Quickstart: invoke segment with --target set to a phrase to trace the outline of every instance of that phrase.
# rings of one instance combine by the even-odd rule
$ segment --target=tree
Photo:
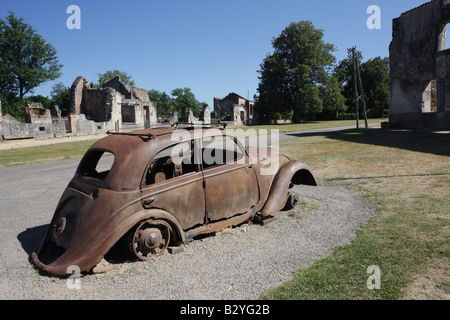
[[[343,95],[337,78],[331,75],[326,81],[325,85],[320,87],[322,99],[323,108],[320,117],[324,120],[336,120],[339,114],[345,112],[347,108],[345,105],[345,99]]]
[[[195,117],[199,117],[201,110],[201,106],[206,103],[200,103],[196,98],[194,94],[191,90],[192,89],[184,87],[186,88],[176,88],[171,91],[171,97],[166,92],[162,92],[154,89],[149,90],[148,93],[150,99],[154,104],[157,109],[157,113],[162,117],[168,117],[170,112],[175,111],[178,113],[178,117],[181,118],[185,115],[185,113],[188,109],[193,111]]]
[[[162,92],[154,89],[152,89],[148,91],[149,99],[154,103],[155,107],[157,110],[157,114],[162,117],[166,117],[169,116],[170,112],[175,110],[172,104],[172,99],[166,92]]]
[[[30,25],[25,23],[22,18],[17,18],[11,11],[5,21],[0,18],[0,92],[5,99],[11,102],[21,99],[28,93],[32,93],[34,88],[47,81],[57,79],[60,75],[60,71],[62,67],[58,60],[55,48],[44,40]]]
[[[389,59],[385,58],[377,57],[361,63],[363,57],[361,52],[357,50],[356,56],[360,64],[360,71],[366,107],[370,116],[375,117],[381,117],[384,109],[389,108],[389,84],[390,80],[389,69]],[[342,60],[334,70],[334,75],[338,80],[344,96],[347,107],[349,112],[355,112],[355,100],[354,83],[353,62],[350,54],[349,57]]]
[[[54,84],[50,93],[52,98],[53,104],[59,106],[60,109],[63,116],[65,116],[69,114],[70,95],[70,87],[66,87],[62,82],[57,82],[59,83]]]
[[[192,110],[195,117],[199,117],[201,110],[201,104],[195,97],[190,88],[177,88],[172,90],[171,95],[175,97],[172,101],[173,108],[178,112],[178,117],[183,116],[188,109]]]
[[[327,101],[327,107],[331,103],[339,103],[332,108],[339,110],[345,108],[341,94],[338,89],[336,81],[332,80],[330,75],[331,67],[335,60],[332,54],[335,50],[334,46],[323,40],[323,31],[315,28],[310,21],[301,21],[297,23],[292,23],[282,31],[281,35],[271,41],[274,48],[274,53],[266,57],[260,66],[259,75],[260,83],[258,89],[259,94],[255,108],[263,116],[270,118],[277,112],[286,113],[293,111],[293,121],[298,123],[302,117],[314,118],[322,112],[324,107],[324,101]]]
[[[125,72],[117,70],[109,70],[102,74],[98,74],[98,80],[97,84],[94,84],[93,87],[97,87],[98,88],[102,87],[103,83],[104,83],[112,79],[117,76],[119,76],[122,82],[127,85],[134,86],[135,86],[134,79],[133,81],[130,75],[129,75]]]
[[[371,117],[381,117],[383,114],[383,110],[389,108],[389,98],[390,90],[389,86],[390,82],[389,63],[389,58],[376,57],[376,58],[371,59],[361,65],[361,74],[362,82],[366,104],[366,106]]]
[[[355,109],[355,102],[354,79],[353,64],[352,55],[350,51],[348,51],[348,57],[340,61],[338,65],[335,68],[333,72],[338,81],[340,86],[342,90],[343,95],[345,98],[345,103],[348,108],[348,112],[354,113]],[[363,59],[361,51],[355,51],[356,58],[360,63]]]

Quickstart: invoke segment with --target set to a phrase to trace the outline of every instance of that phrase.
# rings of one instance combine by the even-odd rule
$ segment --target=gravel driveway
[[[307,202],[298,206],[294,211],[278,213],[270,222],[263,225],[252,224],[226,230],[216,235],[194,241],[185,248],[184,252],[173,255],[167,254],[146,262],[109,263],[110,272],[81,277],[81,289],[68,289],[67,280],[39,275],[28,261],[28,255],[45,232],[61,194],[74,173],[78,161],[68,161],[0,169],[0,226],[2,236],[0,240],[0,299],[251,299],[256,298],[269,287],[275,286],[291,278],[293,270],[310,264],[330,254],[332,249],[352,240],[360,226],[367,223],[376,213],[376,207],[365,202],[361,196],[339,187],[325,185],[296,187],[301,199]]]

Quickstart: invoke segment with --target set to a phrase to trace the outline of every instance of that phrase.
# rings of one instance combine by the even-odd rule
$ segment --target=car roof
[[[111,152],[115,157],[114,162],[108,175],[100,184],[112,190],[137,190],[140,186],[143,170],[155,153],[172,144],[179,142],[201,137],[223,135],[229,135],[225,131],[217,128],[193,127],[176,128],[172,127],[157,127],[155,128],[145,129],[128,132],[108,132],[108,136],[99,140],[90,147],[86,154],[94,150]]]

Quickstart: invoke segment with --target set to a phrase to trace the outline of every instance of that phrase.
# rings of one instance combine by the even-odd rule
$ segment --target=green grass
[[[335,249],[331,255],[293,273],[293,279],[264,293],[260,298],[267,299],[397,299],[414,296],[414,281],[421,278],[431,279],[432,285],[422,290],[437,292],[442,299],[450,298],[449,283],[449,230],[450,222],[448,214],[450,206],[450,135],[416,131],[384,131],[376,129],[365,130],[331,133],[325,136],[304,137],[281,143],[281,148],[293,157],[304,161],[312,167],[319,181],[341,185],[363,194],[369,202],[379,204],[378,215],[359,231],[355,239],[350,243]],[[368,290],[366,283],[369,276],[366,268],[375,264],[381,268],[381,290]],[[441,270],[445,276],[437,276],[435,270]]]
[[[23,165],[61,160],[67,160],[81,158],[86,151],[96,140],[88,140],[76,142],[55,144],[51,145],[32,147],[8,150],[0,151],[0,168],[19,165]]]

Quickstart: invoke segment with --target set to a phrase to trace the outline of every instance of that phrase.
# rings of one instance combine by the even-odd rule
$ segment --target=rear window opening
[[[105,179],[109,173],[113,165],[114,161],[114,157],[113,153],[106,151],[97,150],[93,150],[88,153],[83,159],[79,169],[79,174],[85,177],[89,177],[101,180]]]

